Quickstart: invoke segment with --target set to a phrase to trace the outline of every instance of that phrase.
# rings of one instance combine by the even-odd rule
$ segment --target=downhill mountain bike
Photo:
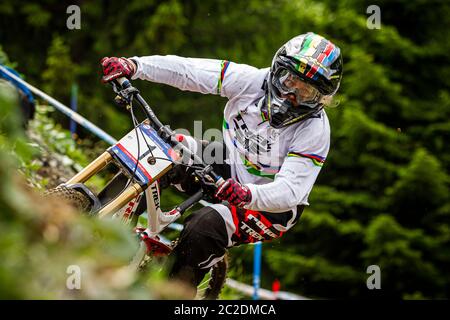
[[[144,267],[154,256],[168,256],[177,242],[163,243],[159,235],[167,226],[182,216],[188,209],[201,200],[210,199],[215,190],[224,182],[223,178],[214,172],[212,165],[204,163],[200,157],[180,142],[175,133],[169,126],[162,124],[148,104],[127,78],[121,78],[111,82],[116,98],[116,103],[127,108],[131,114],[135,128],[65,183],[46,192],[46,194],[64,198],[81,210],[99,218],[118,218],[127,224],[131,224],[140,239],[140,247],[131,264],[138,269]],[[161,180],[181,167],[188,167],[201,188],[176,207],[169,211],[162,211],[160,206]],[[227,261],[226,257],[214,265],[201,285],[206,287],[197,289],[203,294],[199,298],[216,300],[226,279]],[[97,194],[87,187],[85,182],[111,164],[118,168],[119,173]],[[147,229],[136,227],[138,215],[138,205],[146,202],[148,221]],[[141,107],[147,118],[139,124],[133,112],[134,100]],[[122,184],[117,182],[123,179]],[[141,201],[144,196],[145,202]]]

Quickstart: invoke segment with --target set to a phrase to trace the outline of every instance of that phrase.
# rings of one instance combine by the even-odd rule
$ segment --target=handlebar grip
[[[125,89],[131,86],[131,82],[125,77],[121,77],[114,80],[114,81],[116,84],[117,85],[123,89]]]
[[[198,202],[203,198],[203,191],[201,190],[199,191],[187,199],[177,207],[177,209],[181,214],[189,208]]]
[[[222,177],[218,177],[218,178],[215,183],[218,188],[224,183],[225,183],[225,181]]]

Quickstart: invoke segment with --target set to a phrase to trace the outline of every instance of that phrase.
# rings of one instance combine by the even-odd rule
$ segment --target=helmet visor
[[[297,75],[292,72],[288,69],[283,67],[279,67],[274,73],[272,78],[272,82],[273,86],[278,90],[277,95],[282,99],[289,99],[293,104],[297,106],[301,104],[316,104],[320,100],[322,96],[319,91],[310,84],[305,82]]]

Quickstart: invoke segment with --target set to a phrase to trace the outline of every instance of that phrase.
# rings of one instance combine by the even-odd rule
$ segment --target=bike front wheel
[[[45,198],[49,196],[65,200],[79,210],[85,212],[89,212],[92,207],[90,200],[87,196],[80,192],[74,189],[69,188],[64,186],[59,186],[49,190],[44,193]]]

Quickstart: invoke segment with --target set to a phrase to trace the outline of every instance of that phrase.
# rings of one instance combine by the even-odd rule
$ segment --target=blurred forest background
[[[408,299],[423,298],[448,298],[450,291],[450,208],[449,189],[450,141],[450,38],[450,2],[443,0],[415,1],[315,0],[181,1],[177,0],[83,1],[32,0],[21,3],[3,0],[0,4],[0,28],[1,62],[13,67],[30,82],[68,105],[72,84],[79,85],[79,112],[117,139],[132,128],[128,114],[114,105],[110,88],[100,83],[100,59],[105,56],[137,56],[163,54],[222,59],[263,67],[269,66],[275,51],[293,36],[312,31],[327,37],[341,47],[344,60],[344,75],[338,99],[341,105],[327,111],[332,126],[332,142],[329,156],[310,197],[311,203],[296,226],[281,239],[263,246],[262,286],[268,289],[275,278],[280,280],[282,289],[315,298],[391,297]],[[203,129],[221,127],[224,98],[179,91],[166,86],[136,80],[136,85],[155,109],[161,120],[176,128],[193,129],[193,120],[203,120]],[[231,249],[233,278],[251,284],[252,247],[247,246]],[[81,7],[81,30],[68,30],[66,7],[75,3]],[[366,268],[371,265],[379,265],[381,269],[381,290],[368,290]],[[377,4],[381,10],[381,29],[367,29],[367,6]],[[107,147],[95,137],[79,128],[79,135],[86,146]],[[0,226],[2,231],[14,218],[7,206],[1,206]],[[14,259],[14,252],[7,248],[15,238],[4,240],[5,234],[0,233],[0,251],[9,251],[7,259]],[[68,120],[54,111],[50,119],[68,128]],[[3,145],[11,142],[10,130],[2,124]],[[0,265],[0,287],[9,283],[5,269]],[[3,202],[12,200],[5,185],[1,190]],[[175,203],[180,197],[171,193],[163,204]],[[92,147],[80,156],[93,160]],[[25,227],[16,221],[14,228],[21,230]]]

